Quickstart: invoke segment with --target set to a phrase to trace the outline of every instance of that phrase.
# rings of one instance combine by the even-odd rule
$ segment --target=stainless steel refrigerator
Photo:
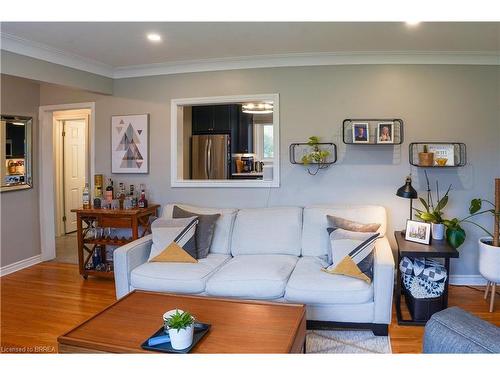
[[[193,135],[191,147],[191,163],[192,179],[202,180],[207,179],[228,179],[230,166],[230,140],[229,135]]]

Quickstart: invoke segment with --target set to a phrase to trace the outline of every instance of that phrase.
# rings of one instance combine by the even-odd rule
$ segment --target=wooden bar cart
[[[79,272],[85,280],[89,275],[114,279],[112,262],[106,262],[106,246],[121,246],[151,233],[151,225],[150,218],[157,215],[158,205],[151,205],[146,208],[122,209],[108,209],[96,208],[84,209],[82,208],[70,210],[76,213],[77,217],[77,229]],[[104,263],[107,267],[103,269],[94,269],[88,267],[92,262],[92,257],[97,247],[101,252],[100,256]],[[122,229],[130,229],[130,235],[110,235],[105,233],[105,228]]]

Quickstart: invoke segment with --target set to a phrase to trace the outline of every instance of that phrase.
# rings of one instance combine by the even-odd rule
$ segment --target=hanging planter
[[[337,161],[336,145],[332,143],[325,143],[319,142],[319,137],[311,136],[307,143],[294,143],[290,145],[290,162],[293,164],[297,164],[306,166],[307,170],[310,175],[316,175],[320,170],[328,168]]]

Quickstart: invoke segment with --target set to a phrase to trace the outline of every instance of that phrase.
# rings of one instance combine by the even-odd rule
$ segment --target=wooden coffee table
[[[143,349],[139,346],[162,326],[162,316],[164,312],[177,308],[188,311],[194,315],[198,321],[211,324],[211,329],[193,349],[191,353],[300,353],[304,351],[306,331],[306,311],[304,305],[240,300],[169,294],[140,291],[134,291],[129,294],[78,326],[58,338],[59,353],[154,353]]]

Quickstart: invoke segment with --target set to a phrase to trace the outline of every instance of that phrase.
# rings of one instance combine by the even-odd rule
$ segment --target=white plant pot
[[[445,235],[445,225],[443,224],[436,224],[432,223],[431,226],[432,238],[435,240],[443,240]]]
[[[479,239],[479,271],[482,276],[489,281],[497,283],[500,283],[500,247],[496,247],[484,242],[490,242],[491,244],[492,238],[490,237],[483,237]]]
[[[183,329],[178,330],[176,329],[169,329],[168,331],[171,342],[172,348],[178,350],[182,350],[187,348],[191,345],[193,341],[194,329],[194,324],[191,325]]]

